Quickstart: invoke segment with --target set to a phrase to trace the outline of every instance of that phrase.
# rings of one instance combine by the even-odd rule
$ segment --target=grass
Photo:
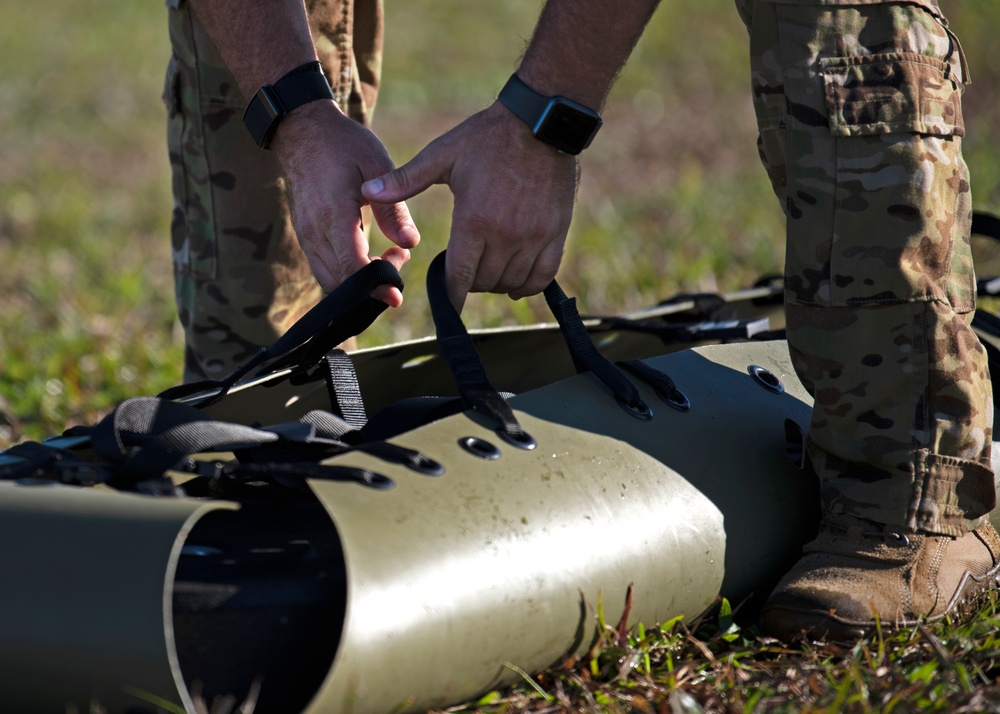
[[[817,714],[821,712],[980,712],[1000,710],[1000,641],[997,603],[990,600],[972,622],[958,627],[943,623],[906,628],[895,632],[882,631],[852,645],[811,642],[791,647],[735,623],[730,604],[723,599],[710,614],[688,624],[678,619],[648,630],[640,624],[630,628],[603,623],[603,637],[586,656],[530,678],[516,688],[488,693],[478,701],[434,712],[475,712],[479,714],[506,714],[510,712],[598,712],[608,714],[730,712],[786,712]]]
[[[36,5],[0,0],[0,260],[0,447],[60,432],[73,423],[91,423],[125,397],[156,393],[180,380],[182,344],[174,313],[168,241],[170,198],[160,88],[168,54],[163,3],[106,3],[95,0],[58,0]],[[649,305],[680,290],[726,290],[746,286],[762,274],[779,271],[783,258],[781,217],[756,155],[745,68],[746,38],[730,0],[675,0],[662,6],[612,94],[601,136],[585,156],[578,205],[560,281],[588,313],[615,312]],[[674,623],[647,629],[610,629],[592,656],[540,675],[461,711],[881,711],[1000,709],[996,685],[997,615],[992,605],[970,625],[909,630],[844,649],[824,644],[787,649],[735,624],[723,610],[699,623]],[[430,139],[488,103],[514,66],[537,14],[538,0],[494,0],[489,7],[455,0],[388,2],[386,78],[374,125],[398,163],[405,161]],[[967,153],[978,207],[1000,212],[1000,69],[999,2],[967,0],[947,9],[969,57],[974,82],[966,96]],[[428,261],[446,244],[451,197],[440,187],[409,202],[425,238],[407,269],[407,303],[362,336],[362,345],[386,343],[432,333],[422,279]],[[473,296],[465,312],[470,327],[543,319],[543,301]],[[1000,275],[1000,249],[986,242],[975,243],[980,274]]]

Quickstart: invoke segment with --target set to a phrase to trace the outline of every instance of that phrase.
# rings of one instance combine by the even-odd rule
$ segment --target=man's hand
[[[502,105],[494,104],[430,143],[407,164],[367,182],[360,188],[377,213],[389,211],[433,184],[448,184],[454,196],[453,220],[447,254],[446,277],[451,301],[460,311],[469,292],[507,293],[515,299],[541,292],[555,276],[561,260],[574,204],[578,173],[577,157],[561,154],[534,138],[526,126]]]
[[[304,105],[288,115],[282,122],[271,145],[281,162],[297,235],[314,274],[324,291],[330,291],[371,260],[369,243],[364,231],[361,208],[369,202],[361,193],[362,182],[393,170],[394,166],[382,144],[372,132],[344,115],[333,102],[320,101]],[[394,244],[380,255],[400,269],[409,258],[409,249],[417,245],[420,236],[405,204],[401,200],[372,204],[374,219],[381,230]],[[394,287],[384,287],[375,295],[394,308],[402,304],[402,293]]]

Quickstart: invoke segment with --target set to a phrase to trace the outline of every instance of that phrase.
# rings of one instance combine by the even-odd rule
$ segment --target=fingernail
[[[363,184],[362,189],[365,193],[372,195],[377,195],[382,193],[384,189],[384,184],[381,178],[377,178],[372,180],[368,181]]]

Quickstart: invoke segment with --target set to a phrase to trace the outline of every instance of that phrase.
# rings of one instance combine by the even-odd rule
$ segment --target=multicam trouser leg
[[[186,340],[184,381],[223,377],[250,357],[261,347],[270,344],[322,296],[298,243],[292,226],[276,157],[255,147],[241,121],[246,101],[185,0],[167,0],[172,53],[163,94],[168,111],[168,146],[173,176],[174,206],[172,240],[177,305]],[[382,0],[307,0],[314,41],[339,103],[354,118],[368,125],[376,99],[381,67],[382,33]]]
[[[969,325],[975,305],[975,285],[969,238],[972,211],[968,172],[960,150],[964,131],[960,101],[966,69],[960,48],[934,0],[855,3],[831,0],[735,0],[751,36],[752,87],[760,134],[760,152],[787,217],[786,302],[789,347],[798,375],[816,399],[808,443],[811,459],[821,480],[825,511],[946,535],[958,535],[983,522],[996,502],[990,459],[992,437],[992,392],[985,353]]]

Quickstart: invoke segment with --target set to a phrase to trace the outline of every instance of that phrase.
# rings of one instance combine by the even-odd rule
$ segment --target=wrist
[[[287,159],[305,154],[313,153],[330,131],[332,124],[341,119],[351,121],[341,110],[338,104],[332,100],[322,100],[305,104],[289,112],[283,119],[272,136],[269,148],[278,156],[279,160],[285,163]]]
[[[497,101],[483,112],[488,119],[490,133],[500,144],[499,150],[512,155],[534,157],[546,164],[552,163],[559,164],[568,162],[577,163],[580,157],[562,152],[554,147],[535,138],[530,128],[504,105]]]
[[[310,61],[289,71],[273,84],[266,84],[260,87],[248,103],[243,116],[243,123],[259,148],[267,149],[279,127],[290,114],[302,106],[319,101],[329,102],[334,100],[334,95],[318,61]]]

